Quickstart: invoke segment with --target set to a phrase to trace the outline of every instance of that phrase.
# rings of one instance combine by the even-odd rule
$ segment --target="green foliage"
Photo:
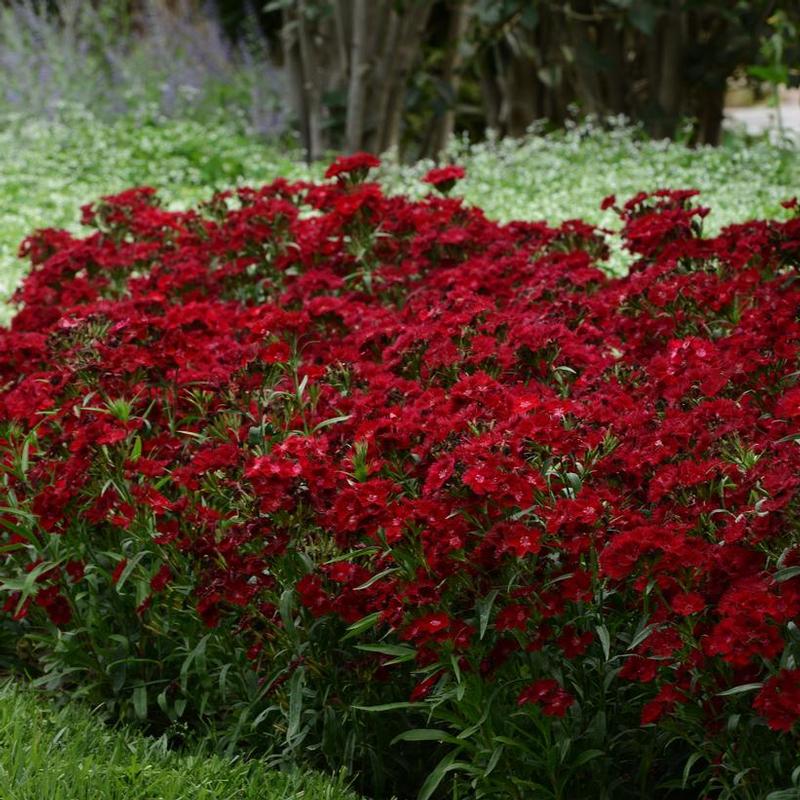
[[[146,738],[123,729],[110,729],[102,720],[76,703],[58,709],[52,701],[44,702],[31,691],[7,682],[0,687],[0,795],[7,800],[193,800],[296,800],[303,797],[318,800],[356,800],[355,795],[348,791],[342,778],[327,778],[313,774],[293,772],[281,773],[269,770],[257,761],[232,760],[208,753],[208,746],[192,747],[180,752],[171,751],[166,737],[155,739]]]

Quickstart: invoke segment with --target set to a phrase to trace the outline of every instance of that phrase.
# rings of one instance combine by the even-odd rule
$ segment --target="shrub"
[[[606,277],[607,235],[583,222],[499,224],[449,196],[387,197],[368,178],[371,158],[350,157],[331,168],[327,183],[277,181],[266,187],[221,193],[193,212],[166,212],[149,188],[133,189],[83,209],[89,237],[42,229],[22,244],[33,268],[17,296],[23,307],[0,339],[0,419],[5,491],[3,583],[7,627],[42,685],[84,696],[169,734],[212,726],[222,746],[358,771],[372,794],[532,797],[760,797],[796,782],[800,594],[798,404],[800,216],[734,225],[704,239],[693,191],[642,192],[617,209],[632,262],[627,278]]]

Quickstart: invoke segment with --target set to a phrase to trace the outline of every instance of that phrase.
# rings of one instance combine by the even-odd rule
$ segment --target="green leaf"
[[[609,631],[605,625],[599,625],[596,629],[597,635],[601,643],[601,644],[606,662],[610,659],[611,643]]]
[[[120,593],[123,587],[138,564],[149,554],[144,550],[128,561],[120,576],[120,577],[115,586],[116,592]]]
[[[347,633],[342,637],[342,641],[357,637],[362,633],[374,627],[380,618],[381,612],[373,612],[347,627]]]
[[[582,752],[572,763],[572,767],[577,767],[582,766],[590,761],[602,756],[605,755],[604,751],[596,749],[591,749]]]
[[[312,434],[317,432],[322,429],[326,427],[346,421],[350,419],[352,415],[344,415],[327,419],[321,422],[314,427],[312,431]]]
[[[498,590],[494,589],[488,593],[485,597],[479,599],[476,603],[476,609],[478,614],[479,628],[479,638],[483,639],[487,629],[490,615],[494,603],[498,595]]]
[[[566,482],[576,495],[581,490],[582,486],[582,481],[580,477],[577,473],[573,472],[567,472],[565,476]]]
[[[787,66],[782,64],[775,64],[773,65],[755,65],[748,67],[747,72],[752,76],[759,80],[774,84],[788,83],[789,74],[789,70]]]
[[[460,749],[457,748],[446,755],[437,765],[427,777],[418,794],[417,800],[428,800],[432,796],[447,773],[459,769],[467,768],[469,765],[464,762],[455,761]]]
[[[503,746],[501,745],[494,749],[485,769],[483,774],[484,778],[488,777],[495,768],[503,752]]]
[[[362,590],[368,588],[384,577],[395,572],[400,568],[397,567],[390,567],[372,576],[365,582],[354,589],[357,590]]]
[[[27,474],[29,466],[29,458],[31,438],[29,434],[25,439],[22,450],[20,464],[20,469],[23,475]]]
[[[652,623],[648,625],[645,625],[633,638],[628,648],[629,651],[633,651],[650,636],[653,631],[658,627],[658,623]]]
[[[683,771],[681,787],[685,789],[688,784],[689,775],[694,764],[703,757],[703,752],[695,752],[689,756]]]
[[[133,690],[132,698],[135,714],[139,720],[145,720],[147,717],[147,711],[148,705],[147,690],[144,685],[138,685]]]
[[[286,736],[287,740],[291,741],[296,738],[299,732],[301,716],[303,705],[303,690],[305,682],[305,669],[302,667],[297,667],[289,680],[289,701],[288,724]]]
[[[780,569],[772,576],[776,582],[783,582],[800,575],[800,566],[793,566]]]
[[[749,683],[736,686],[721,692],[720,692],[715,695],[720,697],[731,696],[759,689],[763,686],[763,683]]]
[[[199,661],[202,665],[204,662],[204,657],[206,646],[211,634],[206,634],[189,653],[181,666],[180,673],[180,683],[183,690],[186,691],[188,686],[188,676],[190,667],[195,661]]]
[[[387,666],[401,663],[413,660],[417,653],[416,649],[406,645],[380,644],[365,644],[361,645],[356,645],[356,649],[368,652],[378,653],[384,655],[392,656],[392,659],[386,663]]]
[[[372,712],[381,712],[425,707],[425,703],[413,702],[396,702],[371,706],[354,705],[352,708],[363,711]]]
[[[288,632],[294,634],[295,630],[294,615],[294,590],[290,588],[284,590],[281,595],[279,601],[279,612],[283,623]]]
[[[454,742],[459,742],[456,738],[445,731],[437,729],[412,729],[396,735],[390,744],[393,745],[402,741],[436,741],[441,742],[445,741]]]

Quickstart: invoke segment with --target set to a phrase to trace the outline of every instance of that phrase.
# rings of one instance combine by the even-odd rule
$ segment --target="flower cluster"
[[[40,230],[21,246],[33,267],[16,298],[22,307],[9,330],[0,331],[0,439],[4,484],[2,572],[6,613],[40,640],[53,624],[51,667],[72,636],[115,692],[128,680],[154,686],[163,712],[178,716],[192,699],[183,659],[170,673],[165,652],[190,652],[221,630],[229,647],[241,646],[261,684],[264,705],[299,673],[336,685],[369,686],[391,701],[441,702],[455,686],[505,695],[509,714],[553,716],[552,724],[581,724],[616,688],[640,723],[663,725],[689,711],[724,752],[737,733],[723,722],[733,710],[791,735],[800,720],[795,669],[800,611],[800,382],[800,217],[735,225],[704,239],[693,192],[642,193],[620,207],[622,237],[634,260],[627,278],[610,279],[601,269],[608,252],[605,233],[581,222],[497,224],[455,198],[389,196],[363,179],[374,161],[359,155],[336,162],[326,184],[277,182],[263,188],[221,193],[194,212],[164,211],[151,189],[133,189],[84,209],[84,222],[96,230],[84,239],[56,230]],[[118,679],[91,631],[102,616],[108,630],[131,637],[129,672]],[[180,642],[174,633],[177,617],[198,622]],[[144,653],[158,651],[161,668],[149,667]]]

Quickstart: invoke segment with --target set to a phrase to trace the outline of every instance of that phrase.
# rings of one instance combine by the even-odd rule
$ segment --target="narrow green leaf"
[[[455,761],[460,749],[456,748],[445,756],[429,774],[418,793],[417,800],[428,800],[432,796],[447,773],[451,771],[468,767],[469,765],[463,762]]]
[[[484,778],[488,777],[497,765],[504,749],[501,745],[494,749],[485,769],[483,774]]]
[[[487,629],[490,616],[493,605],[498,595],[498,590],[494,589],[488,593],[485,597],[479,599],[476,603],[476,609],[478,613],[479,629],[479,638],[483,639]]]
[[[368,652],[372,652],[390,656],[409,660],[415,658],[417,650],[407,645],[379,644],[364,644],[362,645],[356,645],[356,649]]]
[[[279,612],[283,623],[287,631],[292,634],[295,632],[294,613],[294,590],[289,588],[284,590],[281,595],[279,601]]]
[[[610,657],[611,647],[611,643],[609,631],[605,625],[600,625],[596,627],[596,632],[601,644],[603,651],[605,660],[608,661]]]
[[[693,767],[704,755],[700,752],[695,752],[690,755],[683,770],[681,787],[685,789],[687,786],[690,773]]]
[[[142,560],[142,559],[148,555],[147,551],[143,550],[134,557],[128,561],[120,576],[120,577],[115,586],[116,592],[120,593],[125,584],[136,567]]]
[[[357,636],[375,626],[380,617],[380,612],[373,612],[354,623],[347,628],[347,633],[342,637],[342,641],[357,637]]]
[[[658,626],[657,624],[653,623],[645,626],[635,635],[630,644],[628,650],[630,651],[634,650],[647,639]]]
[[[326,427],[346,421],[350,419],[352,415],[345,415],[341,416],[330,418],[323,421],[318,424],[313,428],[312,433],[315,433],[322,429]]]
[[[148,705],[147,690],[144,685],[139,685],[134,688],[132,696],[134,710],[136,715],[139,720],[145,720],[147,717],[147,711]]]
[[[778,570],[773,577],[776,582],[783,582],[800,575],[800,566],[793,566]]]
[[[733,687],[724,691],[717,693],[717,696],[722,697],[740,694],[759,689],[763,686],[763,683],[749,683]]]
[[[286,736],[290,742],[297,737],[300,728],[300,724],[303,705],[303,692],[305,681],[305,669],[302,667],[297,667],[289,680],[289,703],[288,724]]]
[[[372,576],[365,582],[355,588],[355,590],[363,590],[368,588],[381,579],[394,572],[398,571],[399,567],[391,567],[393,568],[388,568]]]
[[[605,755],[604,751],[596,749],[591,749],[582,752],[572,763],[573,768],[582,766],[590,761],[602,756]]]
[[[363,711],[372,712],[381,712],[424,707],[425,703],[403,702],[396,702],[392,703],[382,704],[371,706],[354,705],[352,708]]]
[[[456,738],[445,731],[437,729],[411,729],[396,736],[390,743],[392,745],[402,741],[436,741],[440,742],[447,741],[458,742]]]

